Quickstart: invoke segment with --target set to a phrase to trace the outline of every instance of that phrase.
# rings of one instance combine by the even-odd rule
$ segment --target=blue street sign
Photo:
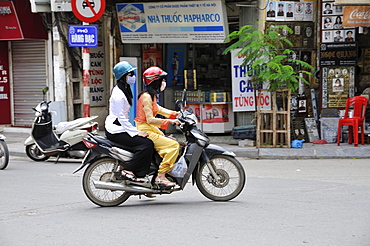
[[[68,42],[70,47],[97,47],[98,45],[98,26],[96,25],[69,25],[68,34]]]

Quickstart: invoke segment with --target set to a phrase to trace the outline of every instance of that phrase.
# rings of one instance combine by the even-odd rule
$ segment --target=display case
[[[191,68],[196,70],[196,78],[199,89],[204,90],[210,90],[213,88],[218,88],[222,90],[229,88],[231,84],[231,80],[230,55],[223,55],[222,52],[226,46],[223,44],[190,44],[188,54],[187,67]]]
[[[229,92],[201,91],[187,91],[187,104],[186,108],[195,114],[198,120],[197,127],[206,133],[222,133],[231,132],[234,125],[234,115],[232,109],[232,104],[230,100]],[[181,100],[182,91],[175,91],[175,100]]]

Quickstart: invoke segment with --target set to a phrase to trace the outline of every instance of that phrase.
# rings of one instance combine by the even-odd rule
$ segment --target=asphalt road
[[[251,160],[239,158],[248,173],[248,181],[243,192],[231,202],[213,202],[202,196],[195,186],[187,185],[184,191],[168,195],[157,196],[155,199],[132,197],[121,206],[109,208],[99,208],[86,198],[82,190],[81,179],[82,173],[71,174],[80,162],[62,162],[55,164],[51,161],[39,163],[20,157],[12,157],[8,168],[0,172],[0,246],[30,245],[156,245],[160,246],[175,245],[226,245],[281,246],[313,245],[318,246],[370,246],[370,172],[369,159],[335,160]]]

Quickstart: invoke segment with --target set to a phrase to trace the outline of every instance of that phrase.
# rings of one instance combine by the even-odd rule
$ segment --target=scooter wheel
[[[0,170],[2,170],[6,168],[9,162],[9,152],[6,142],[1,140],[0,143]]]
[[[26,145],[26,153],[29,158],[35,161],[45,161],[49,159],[51,157],[49,156],[45,156],[40,150],[37,146],[36,144]]]

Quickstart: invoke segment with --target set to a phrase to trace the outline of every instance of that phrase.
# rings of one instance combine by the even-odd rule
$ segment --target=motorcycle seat
[[[110,147],[117,147],[127,150],[127,149],[131,149],[131,147],[130,145],[126,145],[118,143],[119,142],[114,142],[110,140],[103,136],[95,135],[93,138],[99,143],[103,144]]]

